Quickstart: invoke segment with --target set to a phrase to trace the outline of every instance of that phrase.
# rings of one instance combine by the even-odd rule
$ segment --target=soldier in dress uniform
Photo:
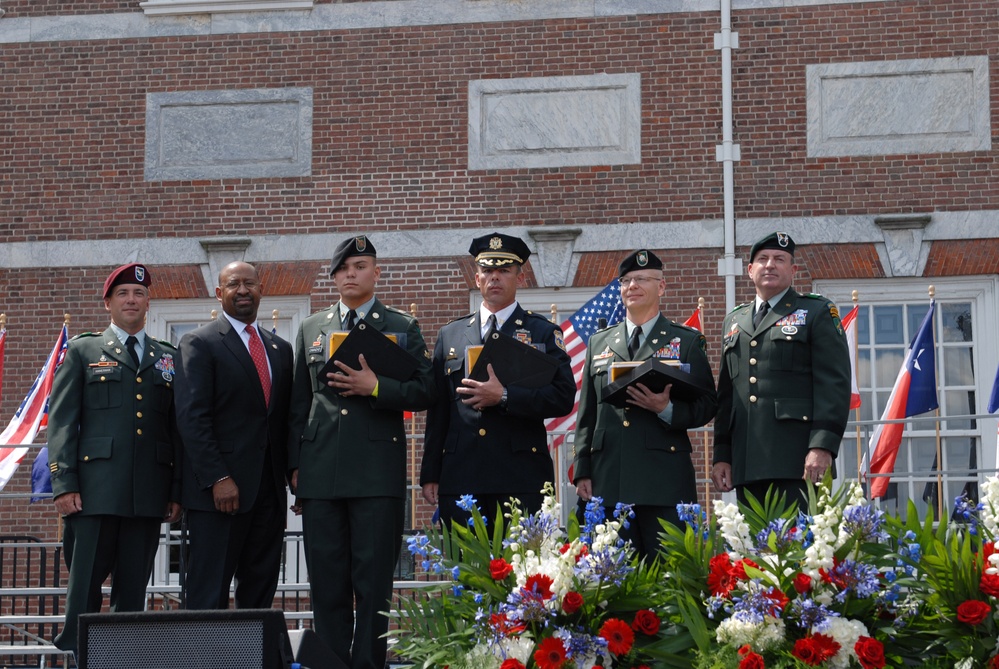
[[[101,585],[112,574],[111,609],[115,611],[140,611],[145,608],[146,586],[152,570],[162,522],[175,522],[180,516],[180,473],[181,443],[176,428],[174,397],[175,347],[152,338],[143,330],[149,303],[150,272],[144,265],[133,263],[115,269],[105,281],[103,295],[105,308],[111,315],[111,326],[102,333],[83,333],[70,340],[65,358],[54,377],[48,421],[49,458],[55,508],[65,517],[64,554],[69,572],[64,628],[53,643],[62,650],[77,650],[77,615],[101,610]]]
[[[673,322],[660,313],[660,301],[666,290],[662,261],[652,252],[644,249],[629,254],[618,267],[622,301],[626,310],[625,321],[590,336],[583,375],[574,444],[574,479],[579,497],[586,502],[595,496],[601,498],[609,516],[617,503],[632,504],[635,515],[620,535],[631,542],[639,556],[651,557],[659,550],[660,519],[681,525],[675,505],[697,501],[696,476],[691,457],[692,447],[686,430],[707,424],[718,409],[714,381],[705,351],[705,338],[699,331]],[[628,406],[620,408],[602,400],[601,393],[610,382],[610,366],[616,362],[649,360],[655,358],[687,365],[697,384],[710,390],[692,401],[671,398],[671,385],[656,393],[640,382],[628,388]]]
[[[756,300],[736,307],[724,320],[722,358],[719,379],[719,410],[716,422],[712,480],[717,490],[725,492],[735,487],[740,501],[745,501],[747,492],[762,501],[769,487],[785,495],[787,503],[806,500],[806,481],[819,482],[832,465],[838,451],[848,418],[851,392],[849,350],[835,304],[818,294],[799,294],[790,286],[797,268],[794,262],[795,243],[787,233],[775,232],[757,241],[751,248],[748,274],[756,289]]]
[[[527,512],[539,511],[543,498],[541,490],[545,483],[554,481],[553,463],[548,451],[545,420],[571,412],[575,397],[575,385],[561,330],[546,318],[523,309],[516,301],[516,290],[526,282],[522,267],[531,253],[521,238],[495,233],[473,239],[468,252],[476,259],[475,280],[483,299],[479,309],[444,326],[437,337],[433,357],[434,377],[439,397],[428,412],[420,480],[426,502],[439,506],[441,520],[447,529],[455,518],[465,522],[469,515],[457,508],[458,497],[471,493],[491,528],[498,506],[516,496]],[[559,362],[552,384],[541,388],[529,388],[514,384],[502,385],[490,365],[486,382],[466,378],[466,347],[482,344],[491,328],[536,347]]]
[[[389,609],[394,573],[400,552],[405,510],[407,437],[402,412],[424,410],[434,400],[430,356],[415,317],[384,305],[374,294],[380,271],[373,243],[364,235],[345,239],[335,250],[330,269],[341,301],[303,321],[297,336],[288,455],[293,487],[302,511],[306,558],[310,576],[315,632],[352,669],[384,669],[386,656],[388,618],[379,612]],[[399,380],[372,372],[361,355],[359,371],[339,362],[340,372],[321,380],[317,376],[329,358],[330,335],[353,327],[362,320],[380,332],[397,334],[398,341],[420,364],[409,379]]]

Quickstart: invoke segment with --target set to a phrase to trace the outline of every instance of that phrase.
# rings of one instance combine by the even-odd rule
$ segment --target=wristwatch
[[[507,408],[508,400],[508,391],[506,387],[504,387],[499,403],[499,407],[504,410]]]

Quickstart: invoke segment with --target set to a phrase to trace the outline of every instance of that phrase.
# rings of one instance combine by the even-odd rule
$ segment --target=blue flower
[[[477,501],[471,494],[466,494],[459,497],[456,504],[460,510],[470,513],[476,508]]]
[[[850,506],[844,512],[842,526],[846,533],[855,537],[862,542],[871,543],[887,541],[888,535],[882,528],[885,515],[884,511],[866,505]]]
[[[805,630],[819,631],[825,628],[829,617],[839,616],[837,613],[828,609],[823,605],[817,603],[812,599],[807,597],[796,599],[792,602],[789,611],[789,617],[795,620],[798,627]]]

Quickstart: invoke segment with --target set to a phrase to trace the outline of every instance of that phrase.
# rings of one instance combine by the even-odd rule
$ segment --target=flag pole
[[[862,443],[861,428],[859,423],[861,418],[859,407],[855,408],[855,417],[857,468],[857,481],[863,486],[862,455]],[[859,305],[859,291],[853,289],[852,294],[852,301],[855,308]],[[859,341],[854,341],[854,349],[852,353],[853,359],[857,360]]]
[[[276,334],[278,318],[279,318],[279,310],[275,309],[272,312],[272,333]]]
[[[411,412],[410,425],[410,432],[412,439],[407,439],[407,446],[410,452],[410,468],[414,475],[417,473],[416,454],[416,412]],[[416,521],[416,508],[418,500],[416,488],[412,488],[410,492],[410,516],[410,528],[415,530],[417,528]],[[417,307],[416,303],[410,303],[410,314],[415,320],[417,313]]]
[[[935,438],[937,469],[937,501],[938,521],[943,519],[943,497],[942,474],[942,449],[940,425],[940,412],[939,405],[935,411]],[[935,297],[935,285],[929,285],[928,292],[932,304]],[[933,373],[939,378],[936,368]],[[936,364],[936,357],[934,357],[934,364]],[[933,345],[935,349],[935,338]],[[931,331],[933,325],[931,322]]]
[[[64,520],[62,514],[57,514],[57,541],[62,542],[64,538]],[[68,336],[68,330],[71,319],[71,315],[68,313],[64,313],[64,326],[67,330],[67,338]]]
[[[708,430],[702,431],[702,443],[704,459],[705,480],[704,489],[705,489],[704,506],[707,521],[710,525],[711,517],[711,506],[710,502],[711,486],[711,463]],[[698,319],[703,329],[703,311],[706,303],[705,298],[699,296],[697,307]]]
[[[554,483],[556,500],[561,506],[562,500],[562,489],[564,484],[562,470],[560,466],[554,466],[554,475],[555,479]],[[559,325],[558,316],[558,308],[556,302],[550,305],[550,321],[557,326]],[[559,463],[557,448],[553,449],[559,437],[552,437],[552,442],[549,446],[550,454],[556,465]],[[562,438],[562,444],[566,440]]]

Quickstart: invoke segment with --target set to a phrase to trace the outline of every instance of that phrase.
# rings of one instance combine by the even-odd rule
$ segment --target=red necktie
[[[264,392],[265,404],[269,405],[270,394],[271,390],[271,383],[266,354],[261,340],[256,332],[256,328],[251,325],[244,328],[249,336],[249,350],[252,358],[257,369],[258,375]]]

